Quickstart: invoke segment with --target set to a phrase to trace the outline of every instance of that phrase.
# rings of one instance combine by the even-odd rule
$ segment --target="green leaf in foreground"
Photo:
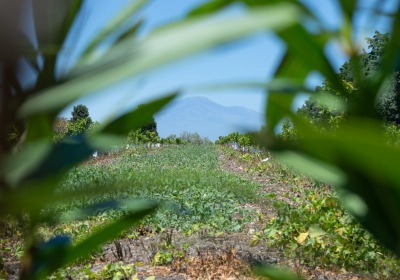
[[[266,277],[267,277],[271,280],[301,280],[302,278],[297,277],[294,275],[284,271],[285,270],[275,268],[270,266],[261,266],[261,265],[256,267],[255,272],[260,275]]]
[[[20,109],[19,116],[25,116],[44,111],[57,111],[77,98],[88,93],[161,65],[192,54],[251,34],[261,30],[270,29],[281,31],[293,25],[302,15],[301,11],[297,5],[286,3],[281,3],[264,8],[250,9],[242,16],[221,20],[217,24],[208,16],[197,17],[184,20],[178,24],[174,24],[169,27],[163,28],[151,34],[137,45],[127,39],[116,45],[104,56],[99,58],[98,62],[94,63],[92,59],[86,62],[82,61],[73,71],[65,82],[41,92],[26,102]]]
[[[113,121],[105,127],[102,131],[102,133],[119,134],[126,134],[130,131],[135,130],[139,128],[150,119],[157,112],[167,104],[174,98],[176,97],[176,93],[144,105],[133,111]]]
[[[86,256],[92,252],[96,248],[107,241],[116,237],[123,231],[128,229],[137,223],[145,216],[151,213],[157,206],[155,203],[149,202],[140,202],[136,201],[131,201],[130,205],[128,205],[129,209],[133,213],[121,219],[100,230],[81,243],[75,246],[71,246],[59,248],[60,250],[48,250],[53,256],[46,255],[46,263],[42,263],[40,267],[36,272],[35,279],[43,279],[45,275],[49,275],[57,269],[75,261],[81,257]],[[129,201],[124,202],[129,204]],[[31,264],[35,266],[35,263]]]

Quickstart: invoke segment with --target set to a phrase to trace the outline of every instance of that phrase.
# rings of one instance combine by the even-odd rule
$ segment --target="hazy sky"
[[[237,42],[200,53],[130,79],[89,96],[83,97],[62,112],[62,116],[69,117],[73,105],[84,104],[88,107],[92,119],[101,121],[108,111],[122,104],[127,109],[165,94],[181,89],[183,93],[179,98],[196,95],[206,96],[213,101],[225,106],[242,106],[263,113],[265,105],[266,93],[261,90],[228,90],[216,92],[199,92],[187,91],[189,87],[201,84],[246,81],[266,81],[271,78],[285,51],[285,44],[275,35],[269,32],[262,32]],[[63,58],[59,60],[59,65],[64,67],[66,62],[73,63],[83,46],[116,14],[131,0],[88,0],[85,7],[84,18],[84,24],[76,25],[74,30],[79,32],[74,33],[69,37]],[[154,0],[140,12],[140,17],[146,21],[140,32],[140,36],[144,36],[157,27],[183,18],[191,10],[207,0]],[[382,32],[390,32],[390,18],[383,16],[372,17],[369,8],[381,0],[360,0],[354,23],[357,39],[365,46],[363,37],[372,37],[375,30]],[[332,30],[337,29],[342,18],[342,14],[335,0],[303,0],[324,23],[325,27]],[[337,71],[342,64],[347,58],[333,42],[326,46],[326,53],[331,63]],[[247,12],[243,5],[235,4],[220,12],[220,16],[230,16]],[[322,83],[323,77],[317,73],[310,73],[306,85],[312,88]],[[399,0],[388,0],[378,7],[387,12],[395,11]],[[305,99],[305,95],[299,95],[293,107],[300,107]]]

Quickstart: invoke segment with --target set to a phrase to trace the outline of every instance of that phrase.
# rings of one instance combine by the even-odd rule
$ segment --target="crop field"
[[[171,147],[159,149],[130,149],[107,159],[92,159],[72,169],[65,177],[57,190],[58,195],[62,196],[76,190],[87,191],[88,195],[62,203],[51,204],[42,213],[42,222],[37,230],[37,238],[45,242],[56,236],[69,236],[74,244],[78,244],[103,227],[119,219],[132,210],[132,206],[112,203],[116,199],[137,199],[133,205],[149,200],[156,202],[160,205],[155,211],[108,243],[104,244],[85,258],[81,258],[72,265],[59,270],[49,279],[131,279],[162,275],[174,279],[210,277],[214,279],[226,277],[241,279],[254,277],[250,269],[253,262],[265,262],[290,267],[294,273],[311,278],[329,274],[332,279],[360,279],[367,277],[384,278],[398,274],[399,264],[391,252],[383,247],[345,210],[336,193],[328,186],[308,178],[273,159],[262,161],[263,155],[241,153],[227,146],[189,145],[182,147]],[[16,278],[20,269],[20,259],[24,253],[23,235],[27,222],[22,218],[17,220],[11,218],[1,223],[2,231],[0,248],[3,253],[4,268],[0,277]],[[99,203],[103,206],[90,213],[90,206]]]
[[[52,224],[44,223],[38,230],[38,235],[44,242],[58,235],[66,235],[71,236],[74,244],[80,242],[103,226],[121,218],[128,210],[106,202],[116,199],[135,198],[145,200],[155,201],[160,205],[157,211],[143,219],[140,226],[123,233],[119,238],[135,238],[139,235],[151,235],[164,233],[169,230],[184,235],[191,235],[201,232],[206,232],[208,236],[222,236],[226,234],[241,232],[245,229],[246,224],[254,220],[254,211],[250,208],[239,207],[252,201],[257,201],[257,184],[229,173],[221,172],[215,148],[211,146],[168,147],[154,154],[147,154],[146,149],[125,151],[123,155],[117,158],[107,160],[104,165],[91,160],[70,171],[57,190],[60,195],[64,195],[71,191],[82,190],[90,191],[90,195],[72,200],[67,203],[51,205],[42,213],[44,218],[51,218]],[[2,227],[9,229],[2,238],[2,249],[9,252],[6,256],[8,262],[18,260],[18,249],[23,247],[19,241],[15,242],[9,238],[16,233],[21,236],[21,230],[16,222],[11,221]],[[81,209],[100,202],[104,202],[104,209],[95,213],[77,213]],[[99,252],[95,252],[89,259],[95,260],[103,250],[99,247]],[[150,253],[150,259],[141,260],[144,255],[139,257],[140,261],[152,260],[157,252]],[[82,215],[77,222],[75,215]]]

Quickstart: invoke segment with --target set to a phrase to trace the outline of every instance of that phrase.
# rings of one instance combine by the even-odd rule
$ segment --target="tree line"
[[[175,134],[171,134],[165,138],[160,138],[157,129],[157,124],[153,116],[139,128],[135,130],[130,131],[127,136],[126,142],[131,145],[142,143],[150,143],[152,144],[159,143],[163,145],[168,144],[193,144],[197,145],[208,144],[212,144],[211,140],[207,137],[202,137],[196,132],[193,133],[185,131],[182,132],[178,138]],[[68,136],[74,136],[81,134],[93,133],[101,129],[101,124],[98,122],[93,122],[90,116],[87,106],[81,104],[73,107],[71,114],[71,118],[61,117],[56,118],[53,127],[53,140],[55,143],[59,143]],[[16,136],[10,134],[10,138],[14,137],[15,139],[19,139],[18,131],[15,131]],[[137,107],[140,108],[146,104],[142,104]]]
[[[358,56],[358,67],[355,67],[351,60],[347,61],[340,67],[338,76],[342,84],[345,91],[336,91],[329,80],[324,80],[322,86],[317,86],[314,93],[297,112],[297,115],[305,118],[312,124],[323,132],[334,132],[341,127],[339,125],[349,117],[358,114],[356,105],[360,105],[364,96],[361,96],[360,90],[361,84],[368,84],[374,78],[377,71],[382,67],[382,63],[385,57],[390,40],[389,33],[381,33],[375,30],[375,35],[371,38],[365,38],[368,45],[369,53],[364,49]],[[398,65],[391,74],[375,101],[375,114],[383,123],[386,129],[386,132],[391,142],[399,143],[400,111],[400,78],[399,69],[400,65]],[[294,127],[283,127],[282,132],[292,134],[289,138],[294,139],[298,138],[297,131]]]

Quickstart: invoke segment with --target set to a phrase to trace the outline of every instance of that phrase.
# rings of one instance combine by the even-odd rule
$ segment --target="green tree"
[[[81,104],[74,106],[72,113],[71,111],[72,119],[71,117],[71,122],[75,124],[84,119],[86,119],[85,129],[86,128],[87,130],[92,123],[92,121],[89,115],[89,111],[87,107],[85,105]]]
[[[356,90],[351,82],[346,81],[345,79],[341,79],[342,85],[346,92],[338,92],[334,90],[332,84],[328,81],[324,79],[323,86],[317,86],[315,90],[315,94],[311,95],[309,99],[305,101],[305,103],[302,107],[298,109],[297,114],[299,116],[304,117],[311,123],[319,128],[323,128],[328,131],[337,129],[334,122],[337,118],[342,119],[349,113],[350,108],[355,101],[354,99],[356,95],[355,92]],[[340,75],[339,78],[343,78]]]
[[[183,143],[183,140],[180,138],[179,137],[175,138],[176,145],[177,143],[178,145]]]
[[[165,138],[172,140],[174,140],[178,137],[174,134],[170,134],[170,135]]]
[[[358,57],[361,80],[361,84],[357,85],[353,64],[351,60],[344,63],[340,69],[339,77],[342,81],[342,85],[346,92],[340,92],[333,88],[330,82],[325,80],[322,87],[316,87],[316,95],[313,95],[307,100],[302,108],[298,110],[298,115],[306,117],[314,124],[320,127],[323,127],[328,130],[332,127],[332,118],[339,117],[343,119],[346,114],[354,115],[353,110],[362,98],[359,94],[359,86],[366,84],[370,81],[381,66],[386,53],[386,48],[390,41],[389,33],[381,33],[375,30],[375,35],[371,38],[365,38],[368,44],[369,53],[364,50]],[[398,69],[394,70],[377,99],[376,106],[376,111],[379,117],[387,124],[400,124],[400,78]],[[327,103],[320,101],[324,94],[331,94],[346,103],[346,112],[339,110],[339,106],[325,105]]]

